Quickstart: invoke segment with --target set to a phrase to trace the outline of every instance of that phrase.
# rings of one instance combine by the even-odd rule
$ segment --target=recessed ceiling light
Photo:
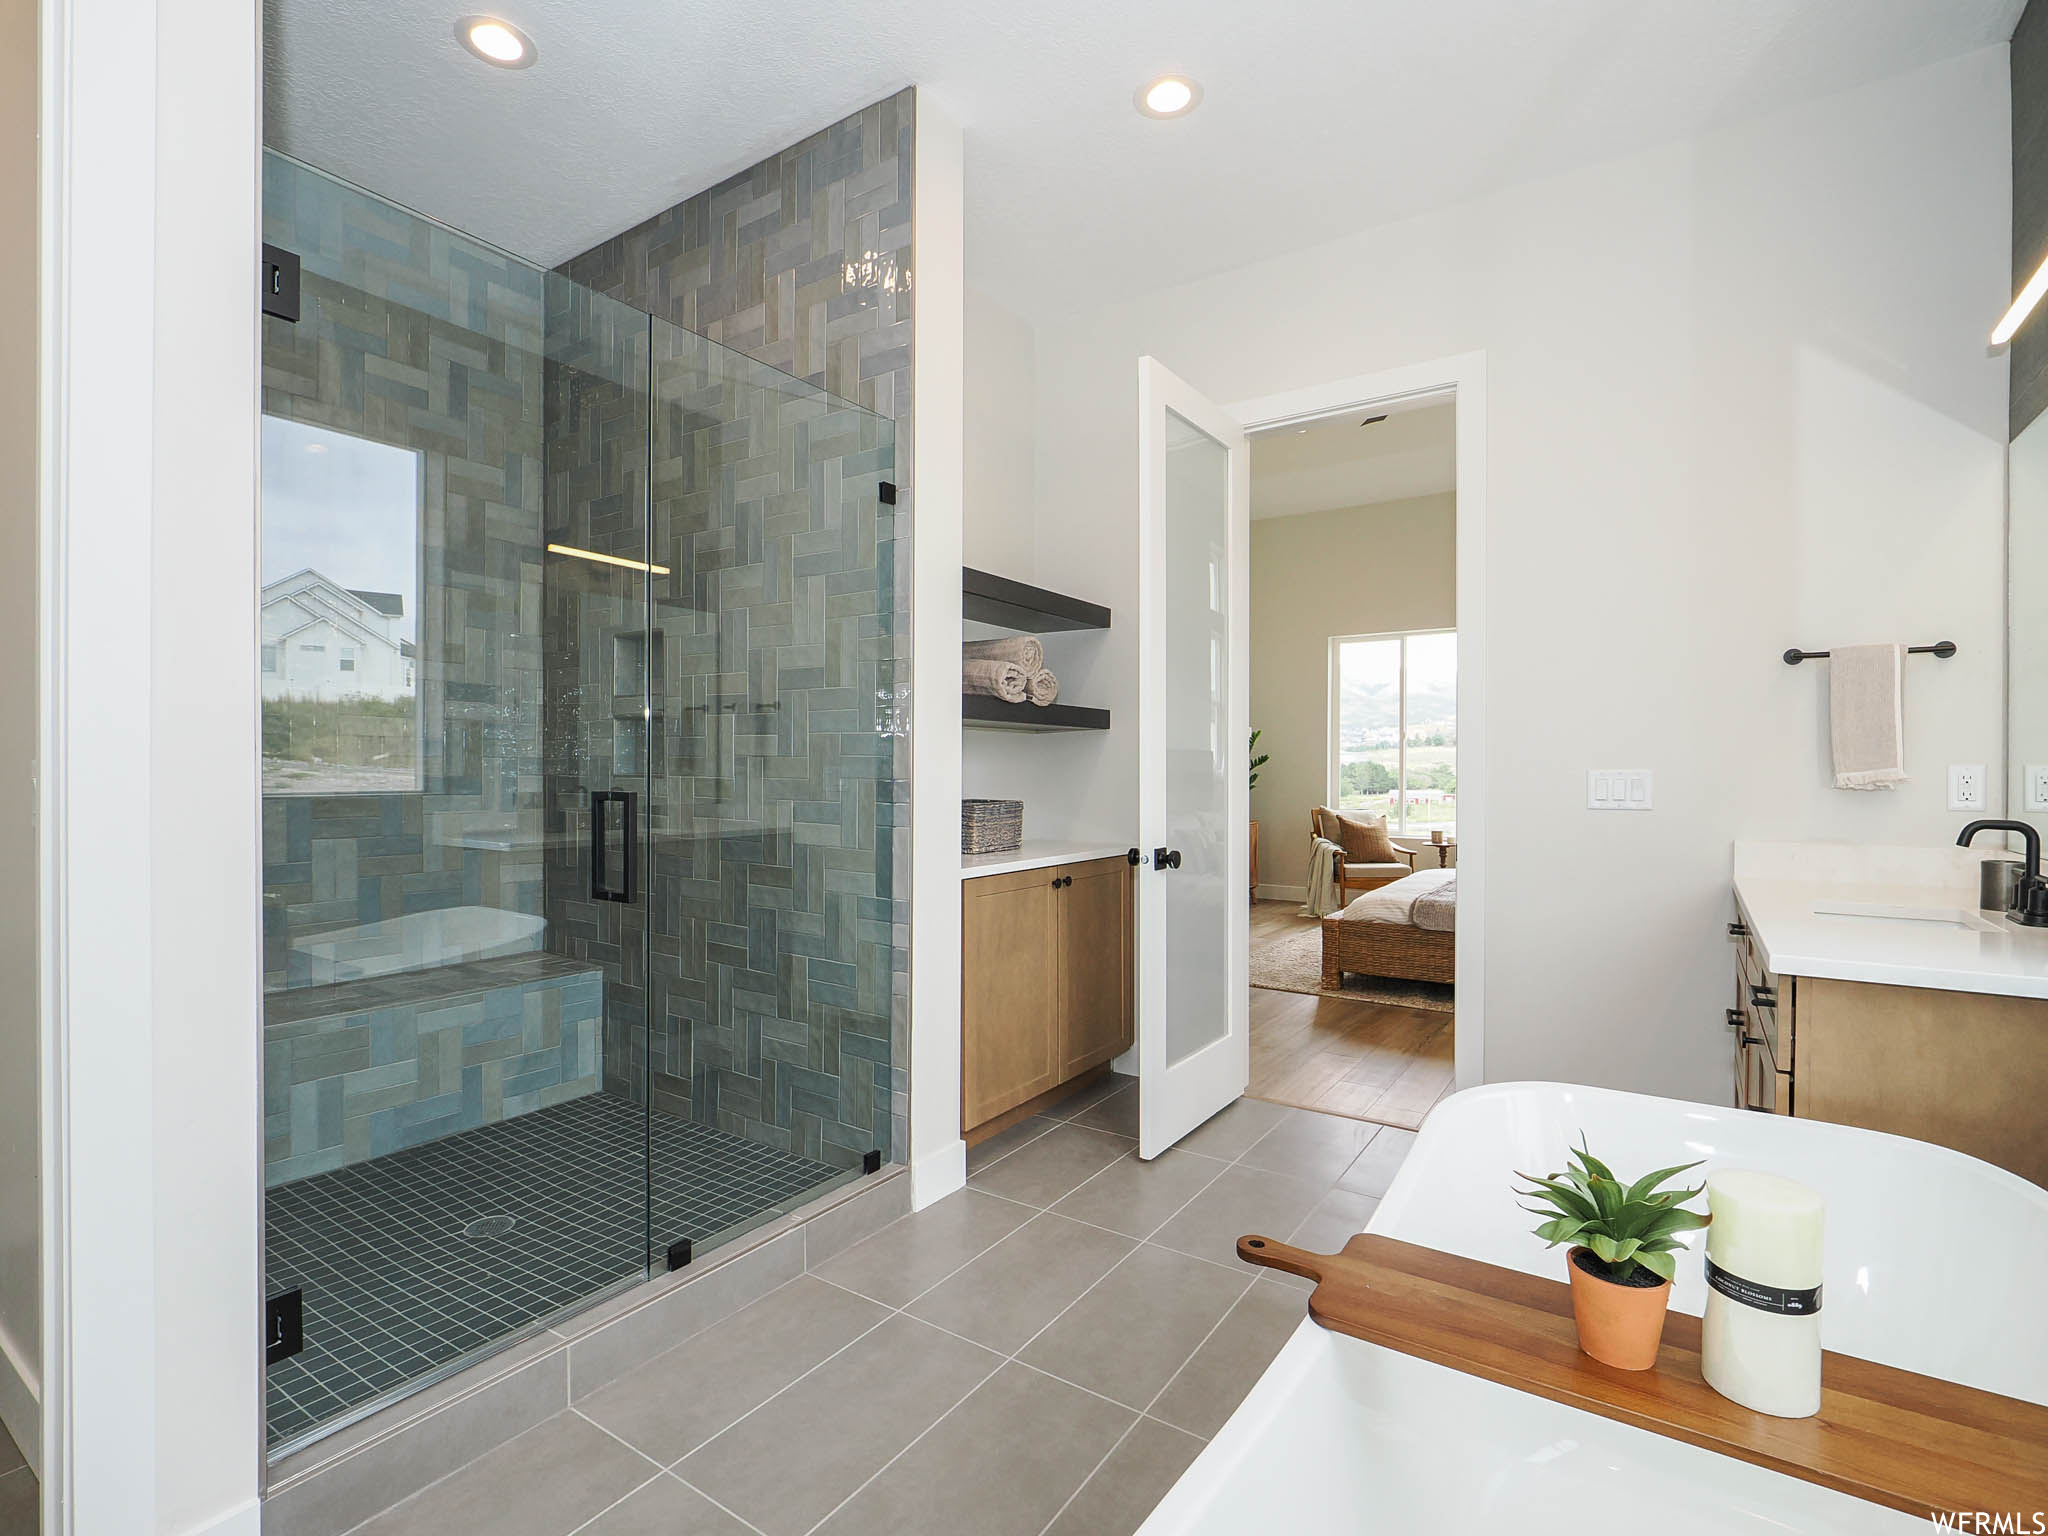
[[[526,34],[501,18],[473,15],[462,18],[455,25],[455,35],[462,46],[486,63],[508,69],[528,67],[537,60],[537,48]]]
[[[1203,99],[1200,84],[1183,76],[1167,75],[1140,88],[1135,99],[1139,112],[1155,118],[1169,118],[1183,115],[1192,110]]]

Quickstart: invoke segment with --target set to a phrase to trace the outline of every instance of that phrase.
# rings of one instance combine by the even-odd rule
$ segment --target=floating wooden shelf
[[[1111,628],[1111,610],[1097,604],[971,568],[963,568],[963,615],[964,619],[1028,633]]]
[[[966,693],[962,698],[963,726],[1033,732],[1090,730],[1110,729],[1110,711],[1056,703],[1041,707],[1029,703],[1013,704],[985,694]]]
[[[1239,1258],[1315,1280],[1308,1311],[1322,1326],[1418,1358],[1918,1516],[1957,1510],[2035,1511],[2048,1484],[2048,1408],[1831,1352],[1824,1355],[1822,1408],[1812,1419],[1780,1419],[1747,1410],[1708,1387],[1700,1371],[1700,1318],[1670,1313],[1656,1367],[1637,1373],[1604,1366],[1578,1350],[1568,1284],[1382,1237],[1360,1233],[1337,1256],[1311,1253],[1259,1236],[1238,1239]]]

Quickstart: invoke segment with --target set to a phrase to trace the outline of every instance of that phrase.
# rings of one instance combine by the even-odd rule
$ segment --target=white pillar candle
[[[1702,1371],[1707,1382],[1731,1400],[1764,1414],[1792,1418],[1817,1414],[1821,1401],[1820,1299],[1824,1205],[1817,1191],[1789,1179],[1763,1172],[1732,1170],[1709,1175],[1706,1186],[1712,1221],[1707,1229],[1708,1291],[1702,1330]]]

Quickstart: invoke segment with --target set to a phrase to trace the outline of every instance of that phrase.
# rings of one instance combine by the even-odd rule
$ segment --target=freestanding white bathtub
[[[462,906],[420,912],[315,934],[292,941],[287,960],[288,985],[301,986],[360,979],[539,950],[547,924],[542,916],[480,906]]]
[[[1853,1128],[1568,1085],[1504,1083],[1453,1095],[1432,1114],[1368,1230],[1528,1272],[1564,1279],[1562,1252],[1544,1249],[1510,1191],[1511,1171],[1557,1169],[1582,1130],[1594,1152],[1623,1173],[1705,1158],[1702,1170],[1745,1165],[1777,1171],[1822,1189],[1828,1200],[1822,1333],[1825,1348],[2037,1403],[2048,1402],[2048,1326],[2042,1325],[2042,1282],[2048,1271],[2048,1192],[1998,1168],[1944,1148]],[[1573,1536],[1616,1523],[1681,1536],[1743,1532],[1840,1536],[1929,1530],[1928,1522],[1322,1329],[1306,1318],[1244,1402],[1141,1529],[1140,1536],[1239,1536],[1258,1531]],[[1697,1250],[1681,1263],[1671,1305],[1698,1315],[1706,1291]]]

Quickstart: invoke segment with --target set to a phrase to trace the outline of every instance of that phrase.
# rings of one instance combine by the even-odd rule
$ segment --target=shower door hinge
[[[274,1364],[299,1354],[304,1346],[303,1319],[303,1288],[295,1288],[267,1300],[265,1323],[266,1364]]]
[[[879,1149],[874,1149],[864,1153],[862,1161],[862,1171],[865,1176],[876,1173],[881,1169],[882,1159]]]
[[[881,481],[878,488],[879,502],[883,505],[897,505],[898,489],[895,483],[887,481]]]
[[[259,273],[261,312],[295,324],[301,317],[301,272],[299,255],[279,247],[264,242]]]
[[[671,1271],[686,1267],[692,1260],[692,1244],[690,1239],[686,1237],[677,1240],[670,1244],[667,1250],[667,1267]]]

